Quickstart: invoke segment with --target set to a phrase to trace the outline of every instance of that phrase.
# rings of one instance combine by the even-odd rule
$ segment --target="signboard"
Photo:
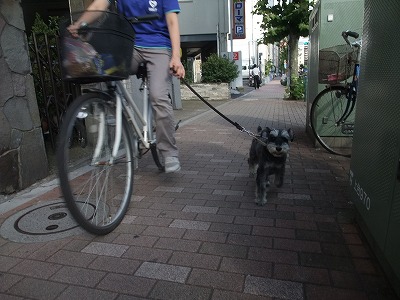
[[[245,22],[245,0],[232,0],[232,38],[235,39],[245,39],[246,37]]]
[[[233,60],[239,60],[239,52],[233,52]]]

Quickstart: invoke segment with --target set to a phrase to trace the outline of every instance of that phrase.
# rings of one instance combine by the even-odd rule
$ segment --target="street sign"
[[[239,52],[233,52],[233,60],[239,60]]]
[[[232,0],[232,35],[233,39],[245,39],[246,37],[245,22],[245,0]]]

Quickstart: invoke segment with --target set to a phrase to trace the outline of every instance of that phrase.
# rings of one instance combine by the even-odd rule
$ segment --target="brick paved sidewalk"
[[[257,90],[219,106],[220,111],[249,130],[255,131],[258,126],[293,128],[296,139],[292,142],[284,186],[279,189],[272,186],[267,206],[261,207],[254,205],[254,179],[248,177],[247,156],[251,138],[238,130],[212,111],[205,112],[198,116],[185,121],[176,134],[181,154],[182,171],[175,174],[159,174],[149,154],[140,161],[135,183],[135,195],[125,221],[112,234],[102,237],[81,233],[46,242],[28,243],[13,242],[0,237],[0,299],[249,299],[396,299],[377,262],[354,220],[354,210],[347,193],[349,159],[333,157],[322,150],[316,150],[305,135],[305,122],[306,106],[304,102],[282,100],[283,88],[276,79]],[[61,196],[56,188],[35,197],[32,202],[48,199],[57,199]],[[1,224],[12,213],[0,216]]]

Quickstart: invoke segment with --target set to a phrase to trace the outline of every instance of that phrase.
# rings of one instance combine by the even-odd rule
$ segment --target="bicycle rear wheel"
[[[128,121],[122,112],[122,129],[120,142],[114,143],[117,138],[116,131],[116,108],[115,101],[111,96],[101,93],[89,93],[75,99],[68,109],[62,124],[57,152],[57,160],[61,190],[67,205],[72,215],[79,225],[89,232],[100,235],[108,234],[120,224],[129,206],[133,187],[134,157],[133,138]],[[75,126],[77,124],[84,125],[87,142],[85,147],[77,140]]]
[[[351,156],[355,114],[354,104],[353,100],[347,98],[348,88],[341,86],[334,86],[323,90],[316,97],[311,107],[310,114],[310,122],[314,135],[323,148],[333,154],[347,157]]]

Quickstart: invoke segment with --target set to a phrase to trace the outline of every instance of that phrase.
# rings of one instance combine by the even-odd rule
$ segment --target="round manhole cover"
[[[0,234],[7,239],[18,242],[42,242],[59,239],[69,236],[83,233],[85,231],[79,227],[72,217],[65,204],[62,200],[54,200],[40,203],[18,212],[6,220],[2,225],[0,229]]]

